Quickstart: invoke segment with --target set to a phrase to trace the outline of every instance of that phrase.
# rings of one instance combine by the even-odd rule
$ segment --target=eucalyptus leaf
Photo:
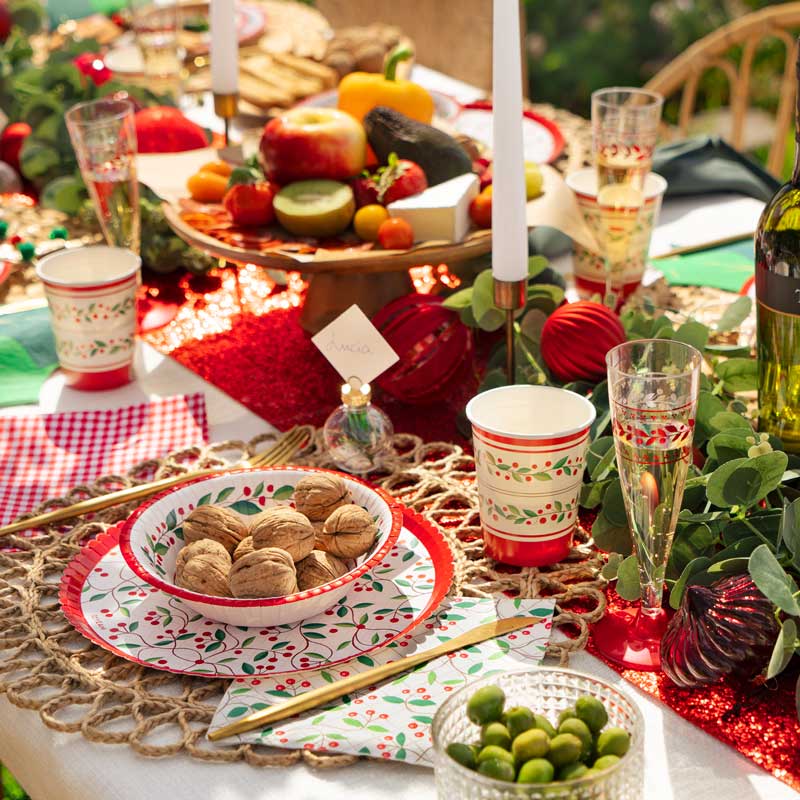
[[[741,556],[725,559],[715,560],[708,568],[709,573],[718,577],[728,575],[744,574],[747,570],[749,561],[748,557]]]
[[[621,483],[619,479],[615,479],[609,485],[605,493],[603,500],[603,512],[610,523],[616,527],[624,527],[628,525],[628,520],[626,512]]]
[[[710,420],[710,427],[712,431],[719,432],[733,430],[741,430],[746,431],[749,435],[753,435],[753,429],[750,423],[742,416],[734,412],[726,410],[713,415]]]
[[[788,550],[792,555],[794,564],[797,565],[800,558],[800,499],[796,499],[791,503],[786,504],[783,510],[779,531],[780,540],[784,542]]]
[[[752,301],[750,297],[746,296],[741,296],[734,301],[725,309],[716,326],[716,332],[723,332],[732,331],[738,328],[741,324],[749,315],[752,308]]]
[[[480,323],[482,318],[493,310],[500,312],[494,303],[494,283],[491,270],[485,270],[476,277],[472,289],[472,308],[475,319]]]
[[[602,501],[606,490],[611,483],[613,479],[607,479],[603,481],[582,484],[580,494],[580,504],[583,508],[592,509],[597,507]]]
[[[675,333],[675,340],[693,346],[702,353],[704,351],[709,335],[709,329],[704,325],[696,321],[689,321],[680,326]]]
[[[747,456],[747,452],[752,443],[747,441],[748,437],[753,435],[748,425],[746,429],[732,429],[720,432],[712,437],[707,446],[708,454],[720,464],[738,458],[743,458]]]
[[[782,611],[793,616],[800,616],[800,608],[794,596],[798,591],[797,585],[791,576],[787,574],[767,545],[761,544],[753,551],[749,558],[748,571],[753,581],[761,592]]]
[[[607,561],[601,570],[601,576],[610,581],[616,579],[618,573],[618,569],[624,558],[620,553],[610,553]]]
[[[680,575],[688,564],[701,557],[711,557],[718,542],[719,538],[706,523],[687,523],[681,520],[676,527],[673,544],[668,563],[668,577],[675,577]]]
[[[460,310],[472,305],[472,297],[473,291],[472,286],[458,291],[448,297],[443,301],[442,305],[447,308],[454,310]]]
[[[773,648],[772,654],[767,669],[766,678],[770,679],[775,677],[783,671],[789,663],[794,653],[796,638],[797,640],[797,625],[793,619],[786,619],[783,623]]]
[[[462,323],[468,327],[477,328],[478,324],[473,312],[471,304],[470,306],[459,309],[459,316]]]
[[[592,526],[592,536],[598,549],[605,552],[617,552],[626,555],[630,554],[633,548],[631,535],[627,525],[623,527],[613,526],[601,511]]]
[[[544,271],[549,265],[548,259],[540,255],[533,255],[528,258],[528,278],[534,278]]]
[[[635,555],[630,555],[622,561],[617,572],[616,592],[622,598],[629,601],[634,601],[640,599],[640,579],[638,561]]]
[[[761,475],[748,458],[738,458],[725,463],[711,474],[706,489],[707,499],[714,505],[725,508],[736,506],[750,506],[760,498]]]
[[[723,381],[724,388],[731,393],[751,391],[757,389],[758,381],[758,364],[756,360],[747,358],[729,358],[716,366],[716,376]]]
[[[486,373],[479,387],[479,392],[485,391],[507,385],[508,383],[507,377],[504,369],[495,369]]]
[[[722,401],[710,392],[701,389],[699,393],[696,420],[695,445],[709,438],[719,431],[711,427],[710,422],[713,417],[717,414],[726,411],[726,407]]]
[[[669,597],[669,605],[676,610],[679,608],[686,586],[693,576],[703,571],[711,564],[711,560],[706,557],[698,557],[689,562],[684,568],[676,582],[670,590]]]
[[[483,330],[490,332],[495,331],[501,328],[505,321],[505,313],[497,309],[491,308],[477,320],[478,326]]]
[[[753,529],[757,532],[760,541],[768,540],[773,547],[777,547],[781,516],[781,511],[777,509],[771,509],[754,513],[750,513],[746,520],[733,519],[724,528],[722,534],[724,545],[731,545],[742,539],[756,535]]]
[[[593,474],[605,456],[610,452],[614,452],[614,441],[612,436],[604,436],[594,440],[587,449],[586,460],[586,469],[590,476],[595,480]]]
[[[705,349],[707,354],[729,357],[747,357],[750,353],[750,347],[728,344],[707,344]]]

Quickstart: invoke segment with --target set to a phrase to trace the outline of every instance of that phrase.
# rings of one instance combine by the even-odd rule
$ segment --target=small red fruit
[[[387,167],[379,171],[378,180],[378,202],[387,205],[393,202],[422,192],[429,186],[424,172],[420,166],[414,162],[406,159],[398,159],[395,154],[390,154]]]
[[[20,152],[24,142],[27,137],[31,132],[31,126],[24,122],[17,122],[9,125],[4,129],[0,135],[0,160],[4,161],[9,164],[18,172],[20,172]]]
[[[275,195],[275,189],[272,184],[264,182],[255,184],[236,184],[229,189],[223,200],[223,204],[236,225],[245,226],[268,225],[274,220],[273,200]]]
[[[469,209],[470,218],[479,228],[491,228],[492,220],[492,194],[488,191],[483,191],[471,201]]]
[[[366,172],[364,174],[352,180],[350,184],[353,191],[356,207],[360,209],[365,206],[379,204],[378,195],[378,187],[374,177]]]
[[[378,240],[381,246],[385,249],[407,249],[413,246],[414,238],[413,231],[410,224],[405,220],[398,218],[390,218],[381,224],[378,230]]]

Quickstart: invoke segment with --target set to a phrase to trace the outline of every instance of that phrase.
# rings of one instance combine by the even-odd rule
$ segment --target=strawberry
[[[267,182],[252,184],[235,184],[226,193],[223,200],[223,205],[230,215],[234,224],[241,226],[269,225],[274,219],[273,199],[276,192],[274,185]]]
[[[359,208],[369,205],[378,204],[378,186],[374,176],[370,175],[368,171],[364,170],[360,176],[352,180],[350,184],[353,191],[356,207]]]
[[[396,153],[390,153],[387,166],[378,170],[378,202],[386,205],[397,200],[417,194],[425,190],[429,186],[424,172],[420,166],[414,162],[406,159],[398,159]]]

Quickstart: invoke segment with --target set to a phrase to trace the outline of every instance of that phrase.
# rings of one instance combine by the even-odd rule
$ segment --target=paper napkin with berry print
[[[424,766],[433,766],[430,726],[437,707],[451,693],[477,678],[530,667],[541,662],[550,636],[554,604],[552,600],[527,600],[503,598],[452,598],[414,633],[389,645],[372,656],[362,655],[353,661],[326,669],[258,679],[238,679],[231,684],[216,712],[209,729],[213,731],[242,716],[283,701],[287,698],[413,652],[432,648],[483,623],[516,615],[530,615],[535,625],[433,660],[380,686],[374,686],[303,715],[236,737],[240,741],[292,749],[301,748],[398,760]]]

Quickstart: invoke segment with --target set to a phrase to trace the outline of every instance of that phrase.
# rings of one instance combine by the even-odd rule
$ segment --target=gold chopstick
[[[434,648],[398,659],[304,693],[284,702],[256,712],[208,734],[210,741],[216,741],[260,727],[312,709],[357,690],[365,688],[438,657],[474,644],[539,623],[541,620],[531,617],[513,617],[484,624],[472,630]]]
[[[66,520],[150,496],[163,490],[197,478],[212,475],[224,471],[227,467],[220,466],[212,468],[190,472],[135,486],[78,502],[69,506],[40,514],[0,527],[0,537],[21,531]],[[308,436],[308,430],[304,425],[292,429],[282,436],[272,447],[248,460],[247,466],[266,466],[285,463]]]

